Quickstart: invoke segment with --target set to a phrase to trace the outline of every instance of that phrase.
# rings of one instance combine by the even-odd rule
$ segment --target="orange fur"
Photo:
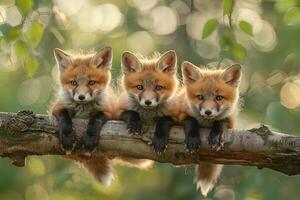
[[[108,119],[117,119],[117,101],[118,89],[115,88],[109,85],[111,78],[111,74],[110,70],[111,66],[112,53],[110,48],[105,48],[96,54],[69,54],[61,50],[55,49],[55,55],[58,63],[59,71],[59,86],[57,96],[50,110],[50,114],[56,116],[57,112],[63,109],[67,109],[71,117],[75,117],[89,119],[92,114],[97,111],[100,111],[104,113]],[[144,169],[150,168],[152,163],[148,161],[129,158],[108,158],[104,156],[96,156],[92,155],[91,157],[81,156],[71,154],[63,157],[79,162],[84,167],[98,180],[103,183],[104,186],[109,186],[114,177],[113,163],[116,160],[128,166]],[[91,93],[93,98],[89,101],[82,104],[74,99],[74,93],[78,90],[83,93]],[[89,80],[94,80],[95,84],[91,85],[89,84]],[[74,85],[70,82],[74,79],[78,85]]]
[[[117,111],[119,116],[124,110],[129,109],[138,111],[143,117],[143,113],[153,116],[149,113],[155,112],[154,117],[158,117],[158,115],[165,115],[169,114],[169,108],[168,104],[176,92],[178,83],[178,79],[176,75],[176,54],[172,50],[161,55],[157,53],[150,57],[146,57],[138,54],[134,54],[127,52],[123,53],[122,65],[123,73],[121,79],[122,91],[118,100]],[[155,108],[148,109],[144,109],[139,103],[137,99],[138,98],[157,98],[161,100]],[[144,90],[138,90],[137,87],[138,84],[144,85]],[[162,86],[162,90],[155,90],[156,85]],[[165,68],[163,67],[168,66]]]
[[[214,121],[218,120],[227,119],[227,129],[230,129],[234,127],[234,121],[239,109],[238,110],[239,93],[238,88],[241,74],[239,65],[234,65],[226,69],[221,69],[219,70],[215,69],[199,68],[188,62],[183,62],[182,67],[183,78],[185,85],[185,89],[180,98],[186,100],[179,100],[179,102],[187,102],[186,106],[181,104],[183,110],[188,109],[185,113],[196,118],[201,126],[211,128]],[[203,195],[206,196],[208,193],[214,186],[221,172],[223,166],[207,163],[201,163],[196,166],[196,176],[197,188],[200,188]],[[212,113],[213,117],[206,117],[202,111],[207,109],[213,112]]]
[[[111,78],[110,67],[111,69],[112,52],[111,48],[103,48],[98,53],[84,54],[70,54],[56,48],[54,52],[56,58],[59,70],[58,77],[59,82],[58,85],[58,90],[56,98],[50,110],[50,114],[56,116],[59,111],[63,109],[67,109],[70,116],[75,117],[89,119],[95,112],[100,111],[104,113],[108,119],[113,119],[115,114],[114,113],[115,109],[114,107],[116,98],[109,84]],[[108,186],[114,178],[114,172],[112,162],[110,159],[103,156],[93,156],[88,158],[83,156],[71,155],[63,156],[65,157],[77,161],[83,165],[94,177],[103,183],[103,185]],[[75,98],[77,92],[84,94],[88,94],[89,100],[85,102],[81,102]],[[90,80],[94,80],[94,84],[89,84]],[[76,81],[76,85],[72,84],[72,81]]]

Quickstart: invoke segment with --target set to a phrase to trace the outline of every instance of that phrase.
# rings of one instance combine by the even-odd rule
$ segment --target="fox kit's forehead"
[[[159,84],[163,85],[164,87],[168,87],[175,86],[176,84],[176,77],[174,76],[169,76],[163,73],[158,70],[154,69],[148,69],[150,68],[143,70],[142,70],[129,75],[124,76],[123,79],[125,86],[126,87],[130,87],[134,86],[138,84],[144,84],[144,86],[149,86],[149,87]]]
[[[92,55],[86,55],[88,56],[83,56],[76,58],[75,57],[69,67],[67,67],[64,71],[60,73],[61,83],[66,83],[73,79],[78,80],[93,80],[97,81],[100,85],[102,84],[106,84],[109,82],[110,78],[110,74],[109,70],[100,68],[100,69],[93,65],[91,62]]]
[[[222,72],[221,70],[219,71],[202,73],[203,77],[202,79],[197,81],[194,83],[187,86],[187,93],[189,97],[191,99],[198,95],[211,96],[220,95],[224,96],[228,100],[235,101],[236,98],[238,98],[236,94],[238,93],[238,88],[233,87],[227,84],[223,81],[221,77]]]

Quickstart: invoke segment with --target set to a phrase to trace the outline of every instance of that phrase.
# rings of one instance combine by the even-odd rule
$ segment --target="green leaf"
[[[32,9],[33,5],[33,1],[31,0],[16,0],[16,5],[23,15],[27,15]]]
[[[216,19],[214,18],[209,20],[208,20],[204,26],[202,34],[202,39],[204,39],[211,35],[216,28],[218,23]]]
[[[42,24],[37,21],[34,21],[32,24],[32,25],[26,33],[26,36],[33,47],[36,48],[40,42],[42,38],[44,32],[44,28]]]
[[[14,27],[10,29],[6,35],[7,42],[8,41],[12,41],[16,40],[20,37],[21,33],[21,28],[19,27]]]
[[[26,73],[28,77],[32,78],[36,72],[38,68],[38,63],[37,59],[33,58],[29,58],[26,62],[25,67]]]
[[[245,21],[243,21],[243,20],[239,22],[239,26],[241,30],[251,36],[253,36],[253,33],[252,26],[249,22]]]
[[[300,24],[300,11],[298,7],[293,7],[287,11],[284,16],[283,21],[286,23],[284,24],[291,25],[296,25]]]
[[[7,23],[4,23],[0,25],[0,32],[4,35],[2,36],[6,36],[8,33],[12,28],[12,26]]]
[[[236,42],[236,40],[234,34],[231,32],[226,32],[222,34],[219,40],[220,47],[223,49],[233,46]]]
[[[222,4],[223,10],[223,15],[227,15],[231,13],[233,8],[233,0],[223,0],[222,2],[223,6]]]
[[[29,56],[28,48],[27,47],[26,43],[20,40],[18,40],[15,44],[15,48],[16,54],[18,57],[18,58],[26,60]]]
[[[235,58],[239,60],[244,60],[246,58],[247,54],[246,49],[241,45],[237,43],[238,44],[233,45],[230,49],[230,51]]]

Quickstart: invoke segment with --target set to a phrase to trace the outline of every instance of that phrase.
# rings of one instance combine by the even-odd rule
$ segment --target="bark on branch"
[[[154,153],[153,148],[150,144],[154,128],[150,127],[146,128],[146,133],[140,138],[127,135],[125,124],[120,121],[109,121],[103,127],[99,144],[94,154],[104,154],[108,156],[124,156],[136,158],[151,159],[159,162],[172,163],[176,165],[184,165],[195,164],[203,161],[228,165],[241,165],[256,166],[259,168],[269,168],[283,173],[289,175],[296,175],[300,174],[300,137],[276,132],[270,130],[265,126],[248,130],[233,130],[225,134],[225,150],[220,152],[212,151],[209,147],[207,141],[209,130],[204,129],[200,130],[202,142],[200,151],[191,155],[186,151],[184,143],[184,135],[181,127],[174,127],[170,135],[170,139],[167,151],[163,154],[159,156]],[[30,155],[60,155],[64,154],[60,146],[57,135],[58,128],[55,120],[51,119],[45,115],[35,115],[29,111],[22,111],[17,113],[0,113],[0,157],[10,157],[13,164],[19,166],[24,166],[26,157]],[[73,119],[74,127],[77,136],[76,151],[77,155],[81,153],[82,139],[87,125],[87,121],[78,119]]]

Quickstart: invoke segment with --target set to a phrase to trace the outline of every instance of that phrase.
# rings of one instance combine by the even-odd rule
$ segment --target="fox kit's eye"
[[[91,86],[95,84],[97,82],[94,80],[89,80],[88,84]]]
[[[143,90],[144,89],[143,85],[138,85],[135,87],[139,90]]]
[[[159,91],[164,87],[160,85],[156,85],[155,88],[155,90]]]
[[[71,85],[76,86],[77,85],[77,81],[76,80],[72,80],[70,81]]]
[[[203,100],[204,98],[204,96],[203,95],[199,95],[196,97],[200,100]]]
[[[220,95],[218,95],[215,97],[217,101],[221,101],[224,97]]]

